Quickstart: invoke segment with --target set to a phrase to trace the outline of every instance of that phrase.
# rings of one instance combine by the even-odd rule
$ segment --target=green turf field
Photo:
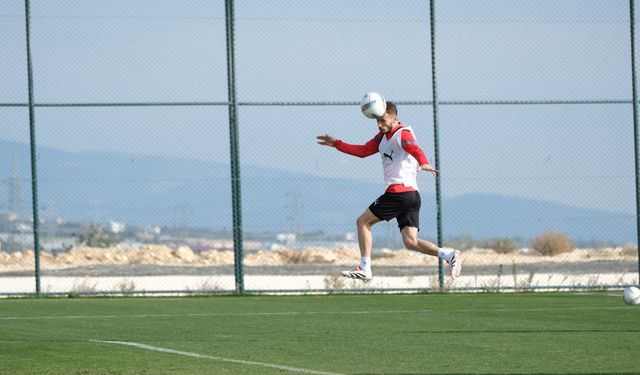
[[[340,295],[320,296],[229,296],[186,298],[118,298],[18,299],[0,300],[0,374],[271,374],[278,373],[335,374],[587,374],[640,373],[640,306],[625,306],[619,293],[592,293],[574,294],[529,293],[521,294]]]

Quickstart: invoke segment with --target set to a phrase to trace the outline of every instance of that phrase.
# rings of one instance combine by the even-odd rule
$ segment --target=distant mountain
[[[477,238],[487,238],[499,236],[518,237],[527,240],[545,231],[554,231],[568,234],[572,239],[585,242],[598,241],[621,243],[633,243],[637,241],[635,216],[598,210],[579,208],[550,202],[506,196],[476,193],[463,195],[445,200],[443,204],[443,227],[448,228],[446,233],[468,233]]]
[[[45,220],[60,216],[69,221],[117,221],[141,226],[151,224],[205,227],[215,229],[232,229],[230,169],[229,164],[167,157],[103,152],[67,152],[39,146],[37,155],[40,213],[41,218]],[[294,230],[321,231],[331,234],[355,231],[355,219],[384,189],[383,184],[351,179],[323,178],[280,170],[241,165],[242,215],[244,231],[269,232]],[[530,238],[547,229],[569,234],[574,240],[591,241],[636,242],[635,216],[574,207],[548,202],[507,196],[477,193],[458,196],[442,200],[443,230],[445,237],[467,234],[480,240],[500,236]],[[5,182],[0,189],[0,208],[7,210],[18,207],[26,214],[30,213],[31,198],[29,146],[21,143],[0,141],[0,180]],[[421,217],[424,235],[435,237],[435,206],[433,194],[423,192],[423,212]]]

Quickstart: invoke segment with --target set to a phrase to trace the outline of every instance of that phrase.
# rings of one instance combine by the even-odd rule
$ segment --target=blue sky
[[[125,0],[31,0],[35,98],[38,103],[159,101],[227,101],[224,1]],[[436,4],[438,94],[440,100],[487,100],[602,99],[631,100],[628,0],[530,1],[521,0],[477,1],[440,0]],[[431,100],[429,1],[236,1],[236,50],[238,97],[240,101],[355,101],[372,89],[393,100]],[[630,105],[505,105],[497,106],[440,106],[442,190],[446,197],[475,192],[505,194],[628,213],[635,210],[632,112]],[[227,110],[222,107],[118,108],[39,108],[36,114],[39,144],[69,151],[112,151],[129,154],[139,153],[229,162]],[[363,143],[375,134],[375,123],[362,117],[356,106],[243,107],[239,110],[241,161],[245,164],[284,169],[320,176],[382,181],[378,158],[361,160],[315,145],[315,135],[326,132],[353,143]],[[24,3],[18,0],[0,2],[0,102],[23,103],[27,100],[24,34]],[[433,161],[433,127],[431,106],[400,106],[400,119],[414,127],[420,142]],[[0,107],[0,139],[28,142],[28,120],[25,108]],[[426,191],[433,191],[433,177],[421,176]]]

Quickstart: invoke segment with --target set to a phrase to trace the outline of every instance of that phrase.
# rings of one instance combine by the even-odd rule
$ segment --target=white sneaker
[[[368,270],[364,270],[359,266],[358,266],[353,269],[349,271],[342,271],[342,276],[353,279],[357,279],[365,281],[371,280],[372,278],[372,273],[370,269],[367,271]]]
[[[448,261],[447,262],[449,265],[451,271],[451,275],[454,279],[460,276],[462,268],[463,260],[462,254],[459,250],[455,250],[451,255]]]

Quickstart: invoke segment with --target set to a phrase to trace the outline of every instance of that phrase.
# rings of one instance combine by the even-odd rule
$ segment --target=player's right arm
[[[378,146],[380,141],[380,137],[378,135],[363,145],[357,145],[349,144],[333,137],[327,134],[323,135],[317,136],[318,142],[319,144],[334,147],[338,150],[345,153],[363,158],[374,154],[378,152]]]

